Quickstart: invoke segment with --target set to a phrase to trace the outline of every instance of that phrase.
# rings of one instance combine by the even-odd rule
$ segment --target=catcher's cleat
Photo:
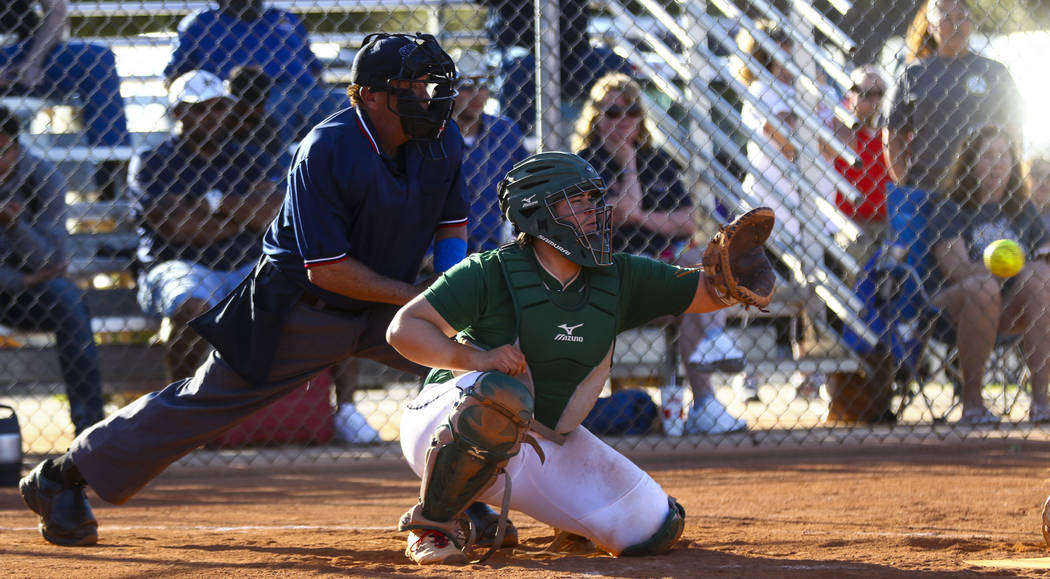
[[[41,463],[20,481],[19,486],[20,492],[27,506],[39,515],[39,529],[44,538],[51,543],[64,546],[85,546],[97,544],[98,523],[86,498],[84,486],[69,486],[48,479],[43,476],[44,465],[51,463],[50,459]]]
[[[477,537],[474,544],[481,547],[488,548],[492,546],[497,532],[499,514],[484,503],[476,502],[469,506],[466,512],[470,519]],[[505,530],[501,548],[518,546],[518,531],[512,522],[508,519],[505,526]]]
[[[1042,511],[1042,533],[1044,538],[1044,542],[1050,547],[1050,497],[1049,495],[1044,503]]]
[[[446,535],[436,530],[411,531],[408,536],[408,546],[405,551],[406,555],[420,565],[460,563],[465,562],[467,558],[465,554],[457,548]]]

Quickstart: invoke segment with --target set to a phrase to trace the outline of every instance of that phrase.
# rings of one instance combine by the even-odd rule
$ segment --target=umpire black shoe
[[[69,486],[50,480],[43,476],[43,469],[50,459],[41,463],[20,481],[19,486],[20,492],[27,506],[39,515],[39,528],[44,538],[51,543],[64,546],[85,546],[97,544],[97,521],[87,500],[84,486]]]
[[[486,504],[481,502],[475,502],[468,507],[466,511],[476,531],[475,546],[487,548],[493,545],[498,528],[498,514]],[[517,546],[519,542],[518,531],[512,522],[508,518],[501,548]]]

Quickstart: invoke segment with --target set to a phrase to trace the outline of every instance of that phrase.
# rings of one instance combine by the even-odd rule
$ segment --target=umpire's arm
[[[403,306],[417,296],[426,285],[416,286],[381,275],[359,261],[352,258],[348,258],[340,262],[309,267],[307,271],[309,281],[323,289],[358,300]],[[439,229],[435,235],[435,244],[444,239],[462,239],[465,246],[466,227],[448,227]]]
[[[397,305],[404,305],[421,292],[421,288],[381,275],[359,261],[349,257],[336,263],[310,266],[307,271],[309,281],[325,290],[359,300]]]

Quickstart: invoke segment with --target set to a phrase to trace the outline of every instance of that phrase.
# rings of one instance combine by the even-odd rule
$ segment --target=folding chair
[[[935,422],[943,422],[960,404],[961,379],[953,324],[931,302],[927,279],[935,266],[928,234],[928,217],[935,210],[936,196],[918,189],[897,186],[887,185],[887,200],[890,218],[890,243],[868,264],[873,306],[880,310],[873,318],[878,318],[885,341],[899,364],[895,385],[900,401],[896,411],[899,420],[912,402],[921,401],[928,416]],[[1027,376],[1020,345],[1020,335],[999,335],[986,367],[983,394],[994,409],[1008,418],[1026,386]],[[934,380],[941,372],[952,387],[952,400],[946,405],[928,392]]]

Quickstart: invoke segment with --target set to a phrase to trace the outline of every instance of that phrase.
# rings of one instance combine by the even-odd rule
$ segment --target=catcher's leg
[[[533,397],[526,386],[508,375],[494,372],[465,375],[456,383],[461,389],[450,413],[433,433],[424,460],[420,501],[401,518],[398,529],[413,532],[407,554],[421,564],[463,560],[458,552],[467,546],[463,512],[476,499],[490,487],[510,459],[517,454],[532,419]],[[424,409],[430,402],[442,408],[440,397],[431,400],[425,391],[416,402]],[[407,442],[405,446],[407,456],[412,443]]]
[[[507,475],[512,481],[511,507],[565,532],[586,537],[602,549],[615,555],[646,554],[667,551],[680,535],[684,524],[684,512],[647,473],[581,426],[570,434],[562,446],[540,438],[539,443],[545,456],[542,465],[535,450],[527,445],[507,467]],[[502,488],[496,484],[481,497],[488,502],[498,502],[502,496]]]

